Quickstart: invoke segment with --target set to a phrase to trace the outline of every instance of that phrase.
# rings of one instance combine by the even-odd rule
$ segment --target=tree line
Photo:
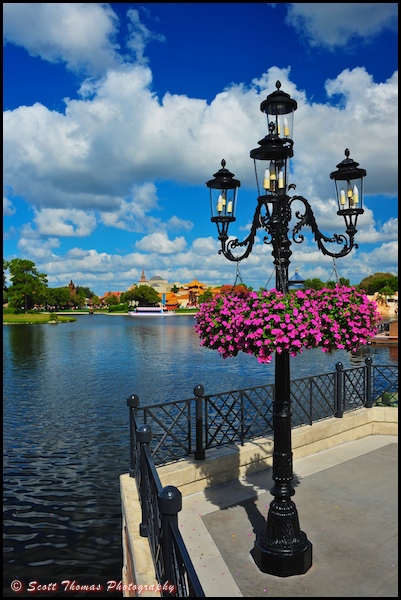
[[[72,295],[68,286],[52,288],[48,287],[47,275],[38,271],[34,262],[24,259],[16,258],[9,261],[3,260],[3,304],[8,303],[9,308],[16,312],[31,310],[38,306],[57,309],[74,307],[81,308],[86,305],[88,298],[91,305],[96,306],[100,304],[100,298],[93,293],[88,287],[77,286]],[[363,291],[370,296],[376,292],[383,297],[393,295],[398,289],[398,275],[387,273],[378,272],[363,279],[356,287],[358,291]],[[120,304],[128,306],[134,302],[141,306],[157,305],[160,301],[159,295],[152,287],[144,285],[136,287],[121,294],[120,301],[113,295],[108,296],[104,302],[110,306]],[[324,288],[335,288],[336,282],[332,281],[324,282],[318,278],[304,280],[303,287],[318,290]],[[198,303],[206,301],[212,297],[212,293],[210,289],[198,297]],[[349,279],[339,278],[339,284],[349,286]],[[6,271],[8,270],[11,285],[7,285]],[[222,291],[227,287],[233,286],[222,286]],[[179,291],[172,287],[172,291]]]
[[[47,275],[38,271],[33,261],[17,258],[10,261],[3,260],[3,305],[7,303],[10,310],[14,312],[26,312],[37,307],[42,307],[48,310],[56,310],[72,308],[83,308],[87,303],[88,299],[91,306],[99,306],[101,301],[99,297],[89,288],[84,286],[75,286],[73,295],[68,286],[49,288]],[[141,286],[121,294],[120,302],[128,306],[131,301],[135,301],[139,305],[157,305],[161,299],[155,290],[148,286]],[[119,304],[119,300],[113,294],[105,298],[104,303],[110,307]],[[7,285],[6,271],[8,271],[11,285]]]
[[[87,297],[99,300],[88,287],[79,287],[75,288],[75,293],[72,295],[69,287],[63,287],[49,288],[48,285],[47,275],[38,271],[34,262],[28,260],[16,258],[10,261],[3,260],[3,304],[8,303],[9,308],[16,312],[26,312],[38,306],[46,308],[69,308],[73,307],[80,308],[85,306]],[[9,278],[12,284],[8,286],[5,271],[9,270]]]

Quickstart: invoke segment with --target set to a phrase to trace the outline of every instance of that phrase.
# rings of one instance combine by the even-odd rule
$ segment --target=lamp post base
[[[251,554],[256,564],[261,571],[275,576],[284,577],[299,575],[306,573],[312,565],[312,544],[307,538],[305,533],[301,532],[301,537],[304,542],[304,546],[300,549],[295,550],[279,551],[266,548],[260,540],[256,539],[254,547]]]

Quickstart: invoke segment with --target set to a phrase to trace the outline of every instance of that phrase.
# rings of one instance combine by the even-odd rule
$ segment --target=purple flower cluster
[[[320,347],[324,353],[337,349],[344,349],[355,353],[361,345],[365,345],[374,334],[381,319],[376,303],[369,300],[365,294],[357,292],[355,288],[337,285],[334,289],[310,290],[297,290],[286,295],[276,290],[257,292],[248,292],[220,294],[211,300],[202,304],[196,316],[195,329],[201,340],[201,345],[217,350],[224,358],[235,356],[241,351],[256,356],[259,363],[268,363],[272,361],[274,352],[288,351],[292,357],[306,349]]]

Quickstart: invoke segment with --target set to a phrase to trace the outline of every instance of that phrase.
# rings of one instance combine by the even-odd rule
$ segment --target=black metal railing
[[[194,398],[141,407],[138,402],[136,410],[141,422],[152,427],[151,455],[156,465],[164,464],[193,454],[196,460],[205,459],[205,450],[227,444],[235,443],[243,445],[245,441],[273,434],[273,418],[274,384],[261,386],[205,396],[203,385],[197,385],[194,390]],[[344,370],[342,363],[337,363],[335,372],[308,377],[291,381],[290,390],[292,405],[292,426],[297,427],[332,417],[341,418],[344,413],[363,407],[370,408],[374,403],[390,405],[398,400],[398,366],[374,366],[369,356],[363,365]]]
[[[148,538],[161,595],[168,597],[206,597],[178,528],[178,514],[182,507],[182,494],[175,486],[162,487],[156,466],[193,454],[196,460],[205,460],[205,450],[230,443],[240,443],[273,433],[273,416],[274,384],[210,395],[205,395],[203,385],[194,387],[194,398],[141,407],[138,396],[132,395],[126,400],[130,413],[130,476],[135,478],[142,512],[139,528],[140,535]],[[341,418],[344,413],[362,407],[371,408],[375,402],[380,405],[391,405],[398,402],[398,366],[372,366],[372,359],[367,357],[364,365],[344,370],[342,363],[337,363],[335,372],[291,381],[290,390],[292,405],[292,425],[296,427],[331,417]]]
[[[130,412],[130,476],[135,478],[141,506],[141,522],[139,526],[140,536],[148,538],[150,550],[161,595],[165,597],[205,597],[203,590],[196,573],[178,527],[178,513],[182,508],[182,494],[175,486],[162,486],[150,449],[152,434],[151,426],[138,422],[138,413],[139,399],[135,394],[126,399]]]

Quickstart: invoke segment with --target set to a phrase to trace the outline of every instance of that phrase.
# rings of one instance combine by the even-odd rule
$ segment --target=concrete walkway
[[[270,469],[246,476],[226,484],[184,497],[182,510],[179,514],[179,527],[193,563],[207,597],[398,597],[398,437],[393,435],[371,435],[355,441],[351,441],[294,461],[295,502],[301,527],[313,546],[313,565],[305,575],[282,578],[262,573],[255,564],[250,553],[253,548],[256,532],[263,531],[270,502],[273,498],[269,492],[272,482]]]

